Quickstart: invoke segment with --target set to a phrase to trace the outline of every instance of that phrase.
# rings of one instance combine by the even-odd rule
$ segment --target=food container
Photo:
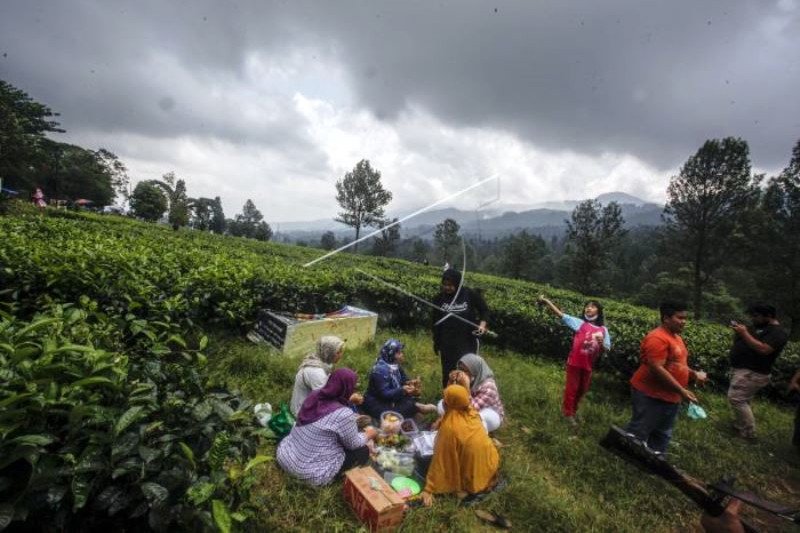
[[[402,421],[400,428],[401,433],[411,439],[417,436],[419,432],[418,428],[414,420],[409,418]]]
[[[380,447],[375,460],[380,468],[385,471],[404,476],[412,476],[415,464],[413,454],[399,452],[393,449]]]
[[[388,434],[399,434],[404,417],[399,413],[392,411],[386,411],[381,414],[381,431]]]

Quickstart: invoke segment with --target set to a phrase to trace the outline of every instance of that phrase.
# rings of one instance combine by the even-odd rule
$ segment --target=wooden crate
[[[326,335],[335,335],[346,341],[348,347],[357,347],[374,340],[377,324],[377,314],[367,310],[347,306],[336,312],[323,315],[296,315],[269,310],[265,310],[260,313],[255,329],[259,335],[286,355],[292,357],[300,357],[314,351],[319,338]]]
[[[386,483],[378,472],[369,466],[350,469],[346,472],[343,487],[344,497],[360,520],[369,528],[370,532],[390,532],[396,530],[402,522],[405,508],[404,500]]]

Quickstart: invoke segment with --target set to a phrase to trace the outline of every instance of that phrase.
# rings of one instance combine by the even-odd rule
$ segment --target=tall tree
[[[436,244],[437,248],[440,252],[444,261],[448,262],[452,260],[451,252],[453,253],[461,238],[459,234],[460,226],[454,219],[448,218],[436,225],[434,236],[434,240]]]
[[[418,262],[422,262],[427,261],[427,258],[430,247],[425,241],[419,238],[415,238],[412,244],[411,255],[413,260]]]
[[[168,172],[162,176],[162,180],[151,180],[153,184],[162,189],[168,200],[168,221],[176,230],[180,227],[188,224],[190,211],[193,206],[188,196],[185,181],[182,179],[177,179],[174,172]]]
[[[368,160],[360,160],[351,172],[346,173],[343,179],[336,182],[337,195],[336,199],[342,209],[338,216],[335,220],[355,229],[355,240],[358,241],[362,227],[379,224],[384,219],[384,207],[392,200],[392,193],[384,189],[381,183],[381,173],[372,168]],[[356,252],[359,244],[354,244],[354,249]]]
[[[714,273],[733,251],[731,247],[731,236],[741,215],[752,205],[757,196],[757,185],[752,178],[748,144],[740,138],[708,139],[695,155],[691,156],[680,170],[680,174],[672,178],[667,190],[668,201],[664,211],[668,241],[675,244],[674,249],[685,257],[693,272],[693,310],[696,317],[701,317],[703,312],[703,289]]]
[[[226,220],[221,202],[221,198],[218,195],[214,200],[212,206],[212,215],[210,228],[214,233],[221,234],[225,232],[226,228]]]
[[[791,161],[779,176],[771,179],[766,188],[759,210],[762,214],[761,222],[757,227],[757,234],[752,241],[756,243],[756,253],[751,264],[753,269],[759,271],[758,283],[770,300],[774,301],[781,312],[791,319],[791,339],[800,340],[800,139],[793,149]]]
[[[213,208],[214,200],[205,197],[201,197],[190,201],[193,207],[191,221],[192,227],[198,230],[207,231],[211,229],[211,223],[213,215]]]
[[[25,92],[0,79],[0,175],[8,186],[13,188],[24,187],[28,184],[22,181],[29,172],[30,165],[38,160],[42,142],[46,140],[45,134],[49,132],[65,132],[53,118],[60,116],[45,105],[35,101]]]
[[[584,293],[599,294],[607,290],[606,270],[609,266],[612,255],[626,234],[624,227],[625,222],[619,205],[615,202],[611,202],[604,207],[595,200],[586,200],[576,206],[567,222],[567,246],[565,257],[569,275],[569,283],[577,290]]]
[[[386,228],[389,224],[397,222],[397,217],[392,220],[384,220],[379,223],[379,227],[381,231],[380,235],[376,237],[373,246],[373,254],[380,256],[390,256],[396,252],[397,245],[400,240],[400,224],[396,224],[390,227]]]
[[[189,221],[190,205],[190,201],[188,197],[184,180],[179,179],[175,184],[172,194],[169,199],[170,201],[168,217],[168,222],[172,225],[174,229],[187,225]]]
[[[519,279],[532,280],[541,280],[541,262],[548,252],[547,246],[544,240],[538,236],[534,236],[523,230],[521,233],[509,237],[504,245],[500,265],[501,272],[506,276]]]
[[[93,153],[99,164],[104,168],[106,173],[110,176],[111,186],[116,196],[121,197],[126,201],[129,200],[129,186],[130,180],[127,173],[127,169],[123,162],[112,152],[103,148],[101,148]]]
[[[320,245],[322,249],[327,250],[333,250],[336,246],[336,239],[335,234],[331,231],[326,231],[321,237],[320,241]]]
[[[237,215],[234,220],[228,222],[228,230],[232,235],[246,237],[264,241],[268,241],[272,235],[272,231],[269,225],[263,221],[263,216],[252,201],[248,199],[243,207],[242,213]]]
[[[95,206],[103,206],[112,203],[114,196],[111,172],[100,158],[96,152],[77,146],[45,139],[39,143],[38,159],[30,164],[28,174],[21,178],[20,187],[30,189],[41,187],[47,196],[57,199],[87,199],[93,201]]]
[[[134,215],[148,221],[157,221],[164,213],[167,209],[168,205],[168,200],[162,189],[151,180],[138,182],[130,198],[131,209]]]

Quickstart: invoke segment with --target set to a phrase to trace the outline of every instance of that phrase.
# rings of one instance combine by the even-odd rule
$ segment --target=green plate
[[[420,486],[416,480],[407,477],[399,476],[392,479],[391,484],[392,488],[396,491],[399,492],[404,489],[409,489],[413,495],[418,494],[421,490]]]

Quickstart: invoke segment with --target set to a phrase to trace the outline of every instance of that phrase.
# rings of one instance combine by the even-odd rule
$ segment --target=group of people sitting
[[[402,367],[405,361],[404,344],[396,339],[389,339],[383,345],[370,373],[366,393],[358,394],[358,374],[349,368],[332,369],[344,353],[344,342],[336,336],[324,336],[318,342],[316,351],[303,359],[296,376],[290,407],[296,418],[296,425],[277,447],[277,461],[281,468],[292,476],[315,486],[327,485],[349,468],[369,463],[371,442],[380,434],[373,421],[379,420],[384,412],[392,411],[411,418],[437,413],[438,417],[430,427],[438,431],[422,497],[424,503],[430,506],[434,494],[453,493],[483,494],[498,483],[499,453],[489,433],[500,427],[505,414],[493,373],[484,359],[474,353],[461,356],[456,368],[447,376],[448,384],[438,405],[420,403],[420,378],[410,379]],[[369,424],[359,424],[359,418],[369,417]]]

